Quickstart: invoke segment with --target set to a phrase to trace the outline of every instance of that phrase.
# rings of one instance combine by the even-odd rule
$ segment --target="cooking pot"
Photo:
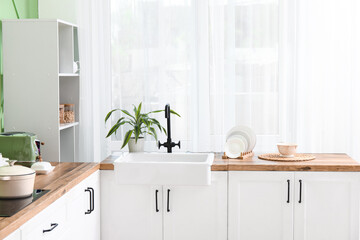
[[[17,161],[10,161],[8,166],[0,167],[0,198],[7,198],[5,199],[14,198],[23,198],[31,196],[33,192],[34,187],[35,175],[36,175],[35,171],[30,168],[13,164]]]

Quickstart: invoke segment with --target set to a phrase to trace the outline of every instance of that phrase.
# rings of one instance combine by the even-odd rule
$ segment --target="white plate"
[[[231,136],[227,141],[225,145],[225,155],[231,158],[236,158],[240,156],[242,152],[246,151],[246,144],[241,137],[242,136]]]
[[[230,136],[227,140],[228,140],[234,137],[238,138],[242,140],[245,146],[245,149],[242,151],[247,151],[247,150],[249,146],[249,144],[247,138],[242,135],[239,133],[236,134],[236,131],[234,134]]]
[[[241,135],[245,137],[247,141],[248,145],[247,152],[252,151],[254,148],[256,144],[256,135],[254,131],[250,128],[245,126],[235,126],[228,131],[226,138],[227,139],[234,135]]]
[[[246,152],[249,149],[250,145],[250,140],[251,142],[250,136],[246,133],[245,133],[242,131],[235,131],[230,134],[229,133],[226,139],[227,140],[234,136],[241,137],[245,140],[243,141],[246,142]]]

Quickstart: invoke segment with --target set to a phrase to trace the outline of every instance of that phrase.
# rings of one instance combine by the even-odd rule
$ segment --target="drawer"
[[[58,200],[25,224],[21,228],[22,240],[49,240],[56,239],[63,234],[66,230],[66,205],[64,199],[60,199]]]

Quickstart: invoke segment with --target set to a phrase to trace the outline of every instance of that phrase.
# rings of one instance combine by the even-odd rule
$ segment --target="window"
[[[162,109],[166,103],[170,103],[172,108],[181,114],[181,118],[172,117],[172,128],[173,140],[182,140],[182,150],[211,151],[221,151],[225,142],[224,135],[233,125],[246,125],[255,129],[260,141],[262,137],[274,140],[279,134],[279,55],[279,30],[278,26],[279,4],[276,0],[201,1],[191,0],[162,1],[158,0],[126,0],[122,1],[112,0],[112,68],[113,88],[112,97],[113,107],[132,109],[132,104],[137,104],[142,101],[146,111]],[[113,137],[113,141],[121,140],[123,134],[119,133],[117,137]],[[149,144],[146,150],[155,150],[155,144]],[[159,113],[158,118],[165,124],[164,116]],[[119,149],[120,143],[116,143],[115,148]]]
[[[278,135],[279,131],[278,104],[278,3],[274,0],[261,0],[257,1],[241,1],[235,4],[234,10],[235,14],[234,19],[229,19],[231,26],[234,26],[234,32],[230,31],[228,36],[235,39],[234,45],[231,46],[234,52],[235,74],[235,109],[238,109],[235,114],[236,124],[252,126],[258,135]]]

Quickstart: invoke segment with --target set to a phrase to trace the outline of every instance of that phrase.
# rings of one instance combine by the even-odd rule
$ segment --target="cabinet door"
[[[65,234],[58,239],[65,240],[73,239],[82,240],[100,240],[100,177],[99,170],[91,175],[72,189],[67,193],[67,216],[68,228]],[[94,190],[90,190],[90,188]],[[94,202],[94,206],[92,205]]]
[[[80,183],[68,192],[69,195],[67,199],[67,218],[68,228],[65,234],[58,239],[65,240],[74,239],[81,240],[85,240],[84,235],[85,230],[86,232],[85,215],[85,210],[86,206],[84,206],[84,190],[83,183]]]
[[[229,223],[228,227],[229,235],[229,240],[288,240],[293,238],[293,193],[292,189],[293,183],[294,173],[288,172],[257,172],[235,171],[229,173]]]
[[[164,186],[163,190],[164,200],[164,240],[227,240],[227,172],[212,172],[212,182],[210,186]]]
[[[295,173],[295,223],[294,221],[295,240],[359,240],[359,173],[353,173],[306,172],[308,173]]]
[[[162,207],[162,186],[140,185],[116,185],[114,171],[106,171],[101,171],[101,240],[162,240],[162,216],[163,212]]]
[[[84,214],[85,226],[85,232],[83,232],[83,239],[90,240],[100,240],[100,190],[100,175],[98,170],[84,181],[83,189],[84,199],[83,206],[85,206],[83,209]]]

